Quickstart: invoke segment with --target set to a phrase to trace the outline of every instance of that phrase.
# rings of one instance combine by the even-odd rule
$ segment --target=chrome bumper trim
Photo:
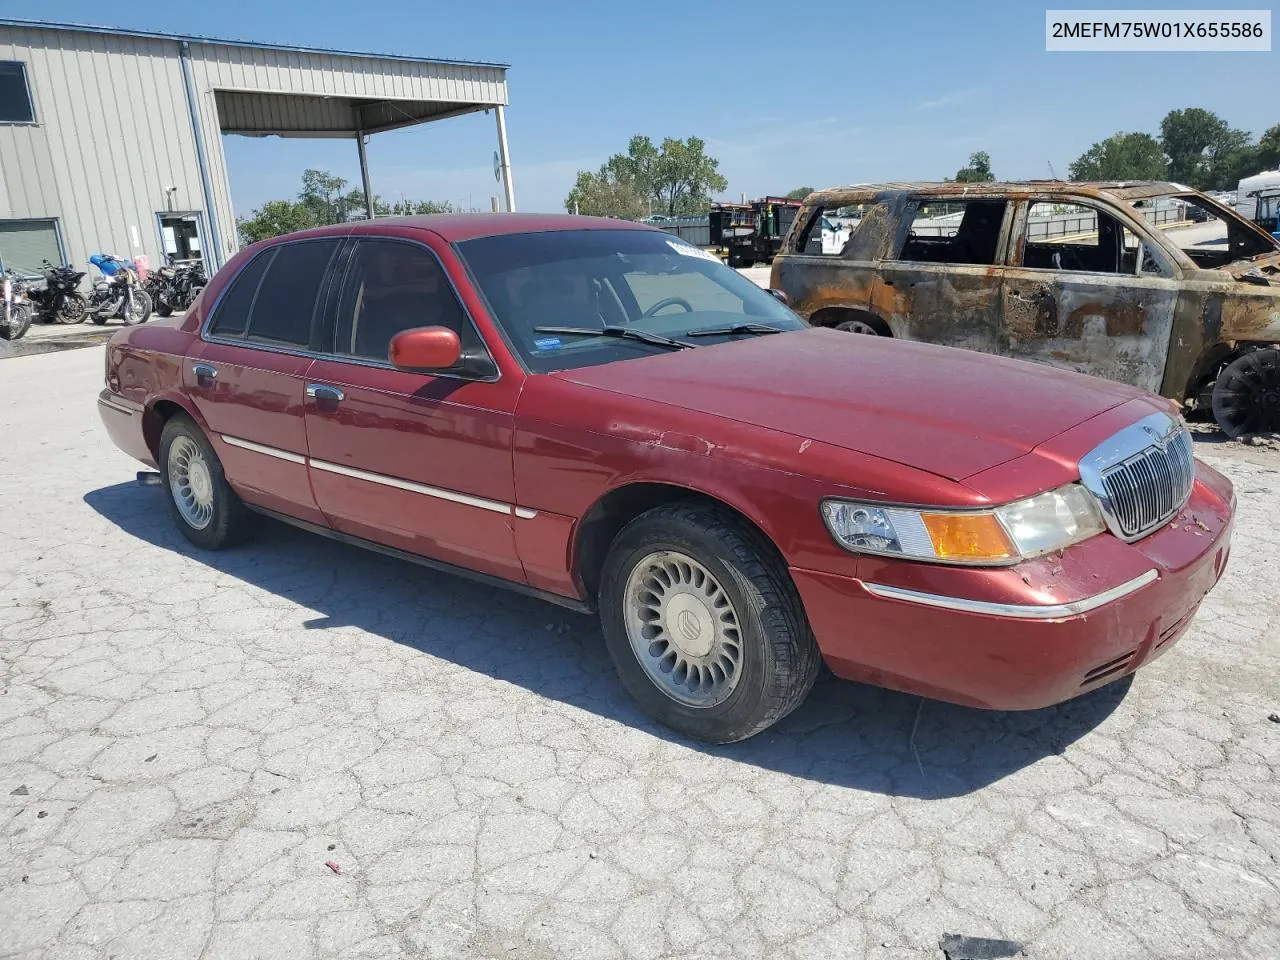
[[[114,402],[106,398],[99,396],[98,401],[99,405],[106,407],[117,412],[120,412],[130,416],[134,415],[138,411]]]
[[[1022,619],[1044,620],[1066,618],[1088,612],[1129,595],[1158,579],[1158,571],[1153,569],[1116,587],[1099,594],[1068,603],[1048,605],[1011,604],[974,600],[922,592],[864,581],[864,588],[876,597],[914,603],[968,613]]]

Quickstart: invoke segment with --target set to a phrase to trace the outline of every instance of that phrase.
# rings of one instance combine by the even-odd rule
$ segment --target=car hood
[[[554,376],[574,383],[756,425],[904,464],[957,481],[1028,453],[1039,444],[1117,405],[1148,394],[1124,385],[1036,364],[946,347],[822,329],[807,329],[561,372]]]

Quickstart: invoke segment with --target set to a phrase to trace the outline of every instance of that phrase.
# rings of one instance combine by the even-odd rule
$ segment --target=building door
[[[56,265],[64,264],[56,219],[23,219],[19,220],[0,220],[0,267],[22,276],[39,275],[44,260]]]
[[[162,263],[190,264],[203,263],[208,274],[209,268],[205,260],[202,214],[196,211],[179,213],[165,212],[157,213],[162,245]]]

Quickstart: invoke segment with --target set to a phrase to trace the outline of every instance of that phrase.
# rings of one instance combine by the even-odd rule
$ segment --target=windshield
[[[1172,195],[1139,200],[1132,205],[1155,228],[1162,231],[1166,238],[1185,253],[1197,266],[1208,269],[1224,266],[1232,262],[1275,252],[1280,248],[1275,242],[1259,235],[1248,222],[1234,212],[1212,204],[1204,198],[1193,195]]]
[[[536,330],[540,327],[574,327],[597,331],[617,327],[684,341],[699,347],[755,334],[743,324],[789,330],[804,328],[803,322],[783,304],[714,256],[667,233],[629,230],[581,230],[499,235],[460,242],[456,247],[512,346],[532,372],[549,372],[668,352],[669,347],[635,338],[589,336]],[[698,336],[698,331],[726,330],[716,336]]]

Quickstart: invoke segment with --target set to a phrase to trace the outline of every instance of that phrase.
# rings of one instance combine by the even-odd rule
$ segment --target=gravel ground
[[[1177,648],[1135,679],[1055,709],[1022,714],[983,713],[826,679],[780,727],[737,747],[705,749],[641,718],[618,686],[592,620],[269,523],[254,544],[221,554],[197,554],[171,527],[159,489],[134,483],[136,466],[108,442],[94,409],[103,353],[91,348],[0,362],[0,712],[0,956],[31,958],[536,958],[935,958],[944,932],[1023,940],[1032,959],[1280,957],[1280,724],[1267,719],[1280,708],[1280,452],[1205,441],[1199,451],[1239,485],[1239,525],[1229,571]]]

